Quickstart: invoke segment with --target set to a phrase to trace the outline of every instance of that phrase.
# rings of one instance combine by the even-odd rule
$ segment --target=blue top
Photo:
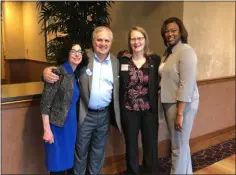
[[[79,98],[79,89],[78,84],[76,79],[75,77],[74,83],[73,96],[64,126],[65,127],[59,127],[50,123],[50,125],[54,138],[54,142],[53,144],[45,143],[45,162],[47,170],[51,172],[62,171],[72,168],[74,163],[74,155],[76,138],[77,128],[77,121],[76,104]],[[66,71],[70,74],[74,74],[73,70],[70,65],[69,62],[67,62],[63,64],[63,65]]]
[[[68,61],[64,63],[63,66],[67,72],[69,74],[74,75],[74,72],[70,64],[69,65],[69,61]]]

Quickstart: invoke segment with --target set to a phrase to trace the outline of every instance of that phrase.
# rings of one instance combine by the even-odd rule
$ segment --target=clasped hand
[[[47,144],[47,142],[51,144],[54,143],[54,137],[52,132],[51,129],[46,130],[44,132],[43,139]]]

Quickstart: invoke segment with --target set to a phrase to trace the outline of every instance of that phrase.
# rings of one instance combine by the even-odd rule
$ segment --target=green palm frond
[[[65,59],[61,57],[64,46],[65,49],[72,40],[77,41],[81,43],[83,48],[91,48],[91,41],[92,33],[95,27],[103,25],[104,26],[109,26],[111,20],[110,15],[108,10],[114,2],[110,1],[93,1],[89,2],[81,1],[37,1],[37,7],[39,11],[39,15],[38,22],[42,22],[47,25],[42,26],[42,31],[46,36],[52,34],[56,36],[55,38],[47,42],[47,60],[51,63],[60,62],[61,59]],[[59,32],[61,35],[57,35]]]

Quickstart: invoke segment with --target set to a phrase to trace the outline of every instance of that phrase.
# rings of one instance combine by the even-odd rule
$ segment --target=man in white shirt
[[[101,169],[103,165],[105,157],[105,148],[108,135],[110,116],[112,121],[116,121],[116,125],[121,132],[120,112],[119,107],[119,65],[118,59],[110,52],[110,49],[112,44],[113,36],[112,32],[108,27],[100,26],[93,31],[93,36],[92,40],[93,46],[93,50],[86,50],[86,53],[89,58],[89,64],[79,70],[76,70],[75,74],[79,77],[80,96],[78,116],[79,116],[77,138],[75,152],[74,174],[85,174],[87,165],[87,157],[89,154],[89,159],[88,168],[89,174],[101,174]],[[60,78],[50,71],[54,68],[52,67],[45,69],[43,74],[45,80],[52,83],[58,80]],[[115,116],[111,115],[110,110],[114,111]],[[109,107],[113,104],[111,108]]]

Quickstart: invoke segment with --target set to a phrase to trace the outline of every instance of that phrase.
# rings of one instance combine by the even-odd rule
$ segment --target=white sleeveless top
[[[159,66],[158,73],[159,71],[160,76],[161,76],[163,68],[165,64],[163,61]]]

